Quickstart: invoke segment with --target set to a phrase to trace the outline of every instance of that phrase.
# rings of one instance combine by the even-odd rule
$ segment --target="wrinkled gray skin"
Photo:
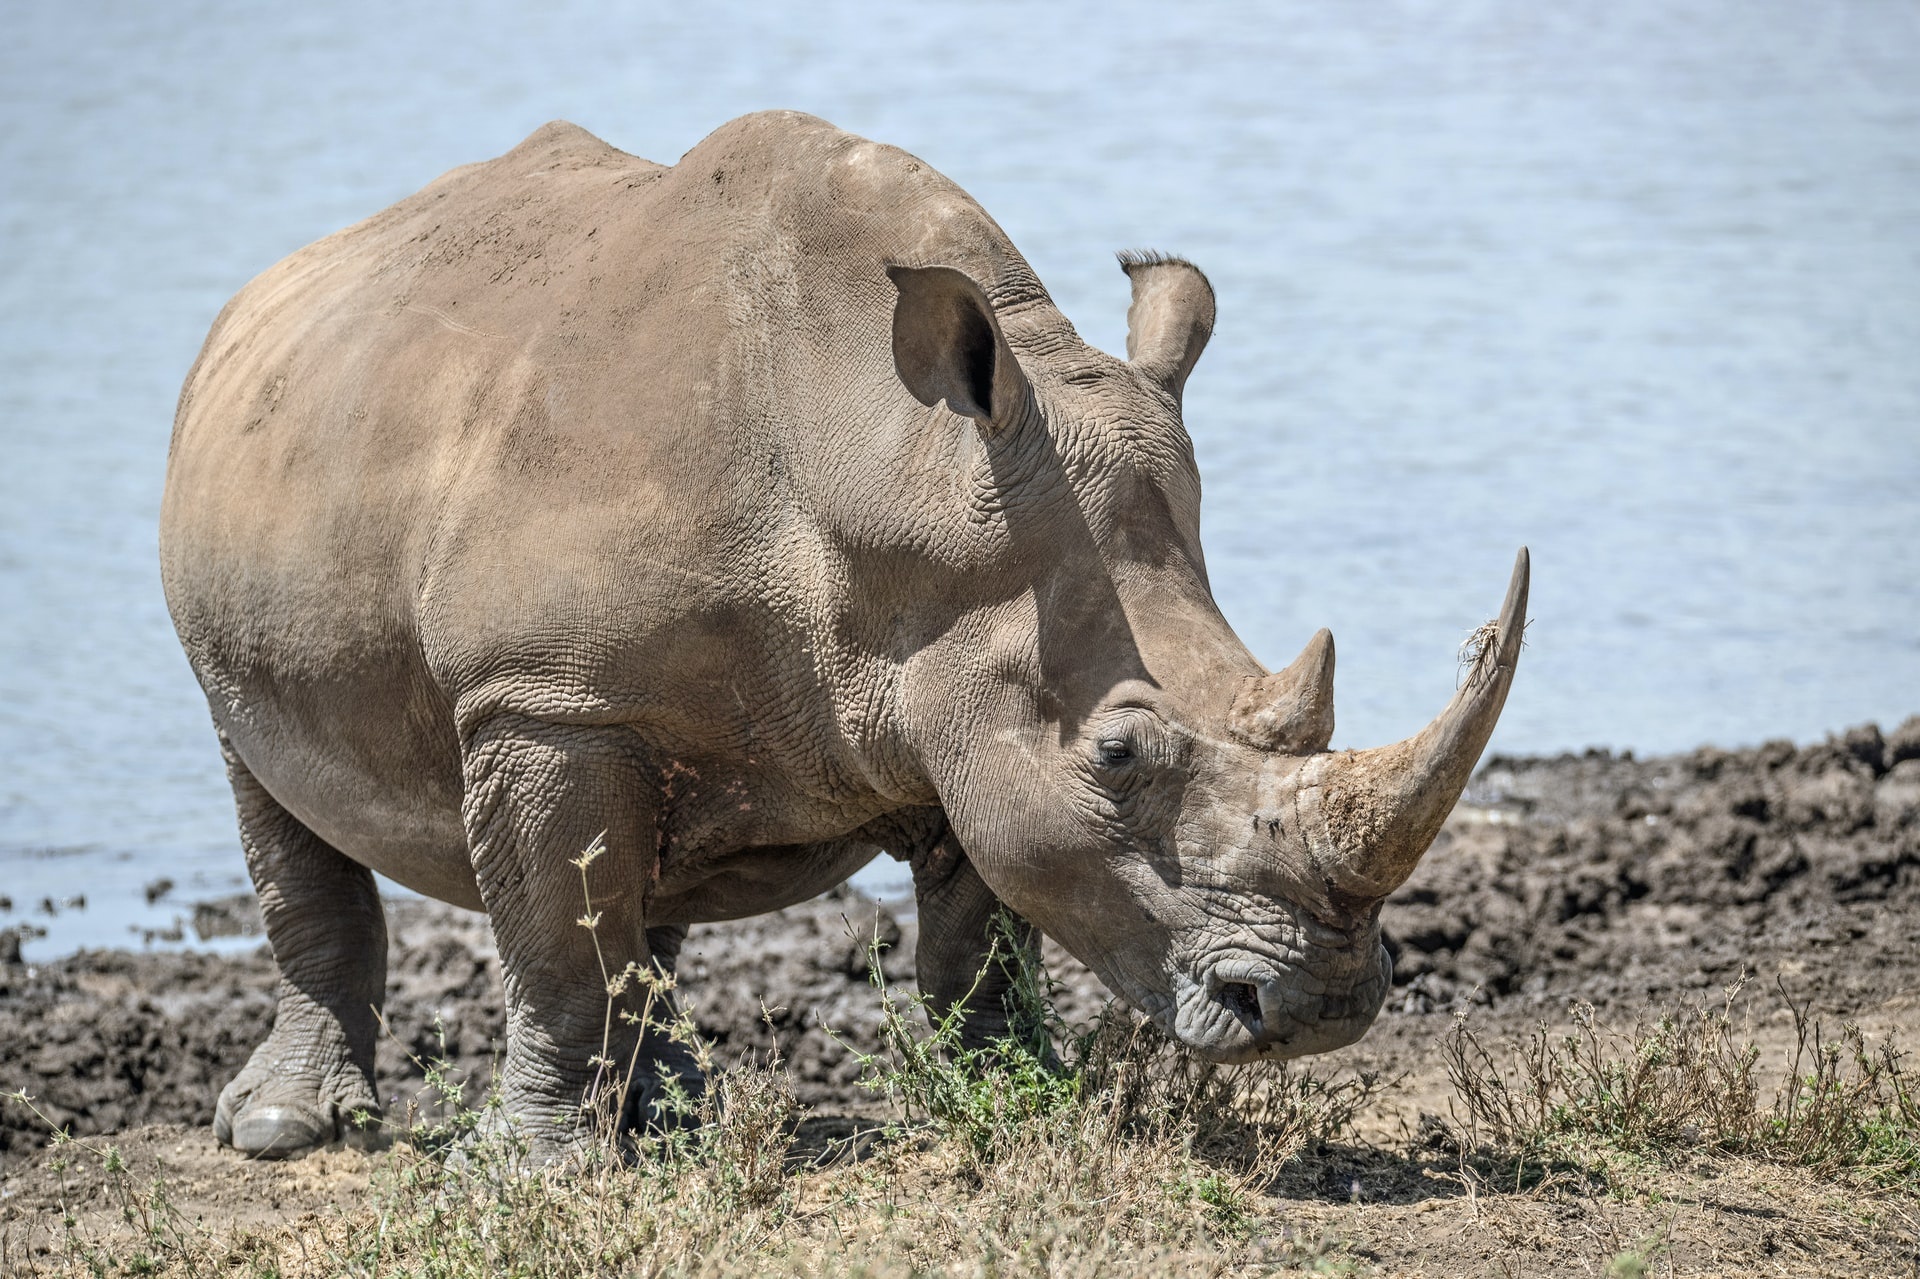
[[[351,1110],[378,1110],[370,1081],[386,939],[372,872],[491,916],[507,984],[507,1105],[548,1158],[568,1149],[602,1035],[605,997],[574,857],[604,830],[591,896],[608,965],[670,965],[688,924],[766,912],[834,886],[883,849],[911,861],[921,907],[920,984],[943,1007],[973,988],[1000,903],[1049,934],[1196,1052],[1224,1062],[1325,1052],[1363,1034],[1388,986],[1377,907],[1424,851],[1464,784],[1506,696],[1524,617],[1524,552],[1500,622],[1454,703],[1419,737],[1378,751],[1329,753],[1333,652],[1324,631],[1288,669],[1270,675],[1242,646],[1211,599],[1198,538],[1200,488],[1179,397],[1214,323],[1212,289],[1189,263],[1132,256],[1127,361],[1084,345],[1002,232],[967,195],[912,157],[793,113],[766,113],[726,124],[670,168],[627,156],[569,124],[549,124],[503,158],[454,171],[400,204],[296,254],[253,281],[222,313],[183,389],[173,439],[160,539],[167,599],[226,751],[245,850],[282,978],[273,1032],[219,1099],[216,1134],[247,1154],[286,1155],[335,1138]],[[1005,1030],[1004,971],[989,971],[968,1008],[973,1043]],[[639,1046],[650,1078],[691,1070],[667,1045]],[[613,1056],[636,1047],[616,1020]]]

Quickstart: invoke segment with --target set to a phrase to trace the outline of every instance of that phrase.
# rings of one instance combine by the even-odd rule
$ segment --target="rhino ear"
[[[1209,282],[1201,271],[1188,261],[1148,251],[1128,251],[1118,255],[1121,266],[1132,281],[1132,300],[1128,314],[1127,359],[1179,398],[1186,380],[1208,342],[1215,322],[1215,298]]]
[[[944,400],[952,411],[970,417],[990,431],[1015,422],[1029,401],[1030,387],[1002,332],[985,291],[967,274],[946,266],[889,266],[886,271],[898,290],[892,329],[893,359],[901,381],[920,403],[930,406]]]

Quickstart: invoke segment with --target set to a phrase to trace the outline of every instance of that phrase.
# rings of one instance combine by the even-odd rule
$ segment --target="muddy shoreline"
[[[1623,1012],[1709,994],[1744,974],[1832,1017],[1914,1019],[1920,992],[1920,715],[1887,732],[1865,725],[1803,749],[1784,743],[1639,760],[1605,753],[1488,760],[1421,868],[1382,911],[1397,978],[1386,1011],[1363,1042],[1326,1062],[1417,1071],[1456,1008],[1514,1025],[1562,1012],[1575,999]],[[0,1092],[24,1088],[52,1120],[83,1136],[157,1124],[208,1125],[218,1092],[269,1030],[275,973],[265,948],[238,955],[93,950],[32,967],[0,943]],[[851,1050],[873,1044],[880,1015],[864,962],[868,939],[882,939],[888,981],[911,986],[915,927],[867,898],[845,891],[771,916],[694,929],[679,969],[685,995],[721,1061],[778,1051],[803,1102],[841,1115],[875,1112]],[[379,1081],[383,1100],[397,1116],[420,1088],[420,1062],[445,1057],[479,1083],[487,1078],[503,1032],[498,969],[485,919],[435,902],[389,903],[392,947]],[[46,1143],[46,1127],[15,1103],[0,1109],[0,1173]],[[1053,952],[1068,1014],[1087,1014],[1104,994],[1086,971]]]

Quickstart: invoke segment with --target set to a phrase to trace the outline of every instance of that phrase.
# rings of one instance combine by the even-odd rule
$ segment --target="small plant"
[[[1797,1034],[1787,1083],[1760,1124],[1753,1138],[1782,1159],[1828,1173],[1851,1172],[1878,1183],[1920,1194],[1920,1080],[1891,1039],[1870,1046],[1858,1025],[1844,1024],[1838,1041],[1826,1040],[1822,1026],[1810,1018],[1806,1005],[1789,1002]]]
[[[71,1204],[62,1202],[56,1238],[60,1258],[70,1273],[104,1274],[150,1274],[170,1270],[199,1275],[208,1240],[207,1232],[185,1219],[171,1201],[165,1180],[157,1177],[140,1186],[117,1146],[74,1137],[47,1114],[24,1088],[0,1096],[0,1101],[23,1107],[49,1130],[55,1153],[53,1166],[62,1173],[64,1199],[65,1174],[75,1157],[96,1160],[123,1225],[130,1229],[131,1241],[106,1238],[89,1229]]]

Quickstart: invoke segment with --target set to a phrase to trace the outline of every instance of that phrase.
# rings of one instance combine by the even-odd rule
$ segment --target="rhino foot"
[[[657,1044],[655,1060],[635,1074],[622,1123],[623,1130],[654,1136],[696,1128],[702,1122],[702,1110],[708,1098],[709,1081],[686,1045],[670,1041]]]
[[[335,1070],[284,1071],[270,1037],[239,1075],[220,1094],[213,1126],[217,1141],[252,1159],[289,1159],[344,1138],[356,1144],[368,1144],[381,1111],[369,1082],[350,1064]]]
[[[256,1105],[231,1118],[223,1114],[216,1117],[215,1132],[217,1139],[251,1158],[273,1159],[290,1157],[328,1143],[334,1139],[336,1126],[332,1116],[323,1116],[311,1107],[299,1104]]]

